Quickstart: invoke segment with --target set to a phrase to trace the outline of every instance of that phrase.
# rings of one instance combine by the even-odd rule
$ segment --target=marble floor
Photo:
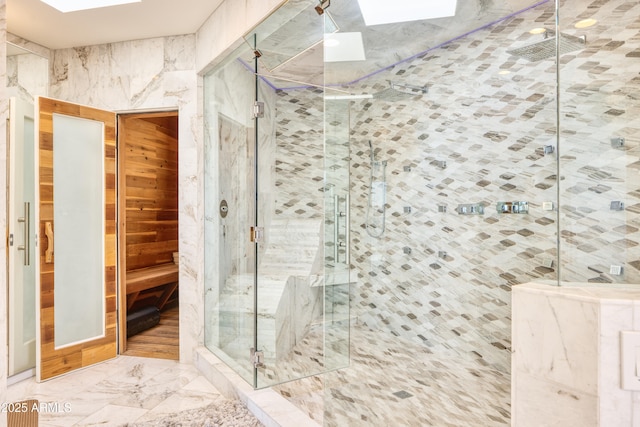
[[[260,422],[237,401],[227,399],[191,365],[181,364],[176,361],[126,356],[120,356],[113,360],[42,383],[36,383],[33,378],[8,386],[7,402],[15,402],[30,399],[37,399],[44,410],[39,411],[39,427],[86,426],[166,426],[170,425],[191,426],[263,426]]]
[[[456,353],[444,354],[380,331],[373,331],[361,325],[352,325],[350,332],[350,353],[349,366],[320,375],[282,384],[273,388],[320,424],[331,427],[354,426],[434,426],[441,427],[480,426],[487,427],[508,426],[510,422],[510,375],[491,367],[482,358],[464,357]],[[322,360],[319,350],[313,357],[316,361]],[[293,349],[301,354],[310,350]],[[313,338],[309,343],[318,343]]]

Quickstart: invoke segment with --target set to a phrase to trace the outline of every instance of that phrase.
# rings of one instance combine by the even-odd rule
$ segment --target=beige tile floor
[[[49,408],[39,412],[39,426],[117,426],[134,423],[138,425],[163,419],[177,413],[198,413],[192,410],[204,409],[214,404],[229,406],[229,401],[208,381],[202,376],[193,365],[181,364],[175,361],[125,356],[121,356],[113,360],[42,383],[37,383],[33,378],[25,380],[9,386],[7,392],[7,402],[13,402],[29,399],[38,399],[42,407]],[[259,425],[250,413],[251,422],[241,425]],[[199,424],[184,422],[183,426]]]

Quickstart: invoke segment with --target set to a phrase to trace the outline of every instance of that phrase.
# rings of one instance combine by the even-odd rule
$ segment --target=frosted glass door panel
[[[30,244],[26,247],[29,252],[28,257],[29,263],[24,268],[23,301],[22,307],[23,327],[24,328],[23,335],[24,343],[35,342],[36,322],[35,268],[36,252],[35,244]],[[34,155],[35,126],[32,118],[25,117],[24,124],[24,145],[23,143],[24,157],[22,174],[23,190],[23,194],[24,200],[28,200],[29,206],[35,206]],[[28,224],[35,224],[35,213],[34,209],[29,209],[27,213],[29,214]],[[28,227],[29,234],[27,237],[31,242],[35,241],[32,227]]]
[[[9,243],[8,252],[9,262],[8,281],[9,311],[8,374],[11,376],[35,367],[36,361],[36,301],[35,297],[36,281],[36,273],[35,232],[34,227],[35,221],[34,208],[35,204],[34,155],[34,109],[33,105],[17,98],[10,98],[9,140],[9,173],[8,177],[9,189]]]
[[[101,122],[54,114],[53,123],[54,214],[55,268],[54,282],[55,322],[55,348],[90,340],[105,335],[104,244],[104,130]]]

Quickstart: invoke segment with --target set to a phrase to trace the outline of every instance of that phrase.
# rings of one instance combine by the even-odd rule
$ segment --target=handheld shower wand
[[[387,161],[376,161],[374,151],[371,140],[369,140],[370,156],[370,180],[365,227],[368,234],[372,237],[379,238],[383,235],[385,230],[386,210],[386,171]]]

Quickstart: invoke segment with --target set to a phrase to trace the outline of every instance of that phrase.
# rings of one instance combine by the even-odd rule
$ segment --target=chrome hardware
[[[623,269],[623,267],[621,266],[615,265],[611,265],[610,268],[610,274],[613,275],[622,275]]]
[[[405,206],[404,209],[404,213],[411,213],[412,209],[410,206]]]
[[[26,267],[30,265],[30,202],[24,202],[24,217],[19,217],[17,221],[20,223],[24,223],[23,232],[23,244],[17,246],[17,250],[24,251],[23,256],[23,263]]]
[[[348,194],[343,197],[336,195],[334,197],[334,263],[337,264],[340,262],[340,248],[345,248],[345,258],[344,263],[349,265],[350,255],[349,241],[350,239],[349,196]],[[342,210],[340,205],[344,201],[344,209]],[[344,240],[340,239],[343,230]]]
[[[409,247],[404,247],[403,250],[404,253],[408,255],[412,253],[412,249]]]
[[[438,212],[445,213],[447,212],[447,206],[443,204],[439,204],[438,207]]]
[[[528,202],[518,201],[512,202],[497,202],[497,212],[504,214],[524,214],[528,213]]]
[[[610,210],[619,211],[623,211],[624,209],[624,202],[620,201],[611,201],[610,206]]]
[[[326,9],[331,6],[331,1],[329,0],[320,0],[319,2],[320,4],[314,8],[317,14],[319,15],[323,15]]]
[[[441,169],[446,169],[447,166],[447,162],[443,160],[436,160],[434,163],[435,165]]]
[[[264,116],[265,105],[264,102],[256,101],[255,100],[253,107],[253,117],[256,118],[263,118]]]
[[[438,253],[438,257],[444,259],[446,259],[447,255],[447,252],[445,251],[439,251]]]
[[[615,137],[610,139],[611,145],[614,148],[620,148],[624,146],[625,144],[625,138],[621,137]]]
[[[554,153],[555,149],[555,147],[551,145],[546,145],[543,147],[543,151],[545,155]]]
[[[256,351],[255,348],[251,348],[250,351],[250,358],[255,368],[260,368],[265,367],[264,360],[264,352],[262,351]]]
[[[251,242],[256,243],[262,243],[264,240],[264,227],[258,227],[252,226],[250,230],[250,238]]]
[[[484,207],[483,205],[478,203],[479,204],[460,204],[456,209],[457,213],[461,215],[484,215]]]
[[[220,216],[225,219],[227,215],[229,210],[227,201],[226,200],[222,200],[220,203],[220,207],[219,208],[220,212]]]

